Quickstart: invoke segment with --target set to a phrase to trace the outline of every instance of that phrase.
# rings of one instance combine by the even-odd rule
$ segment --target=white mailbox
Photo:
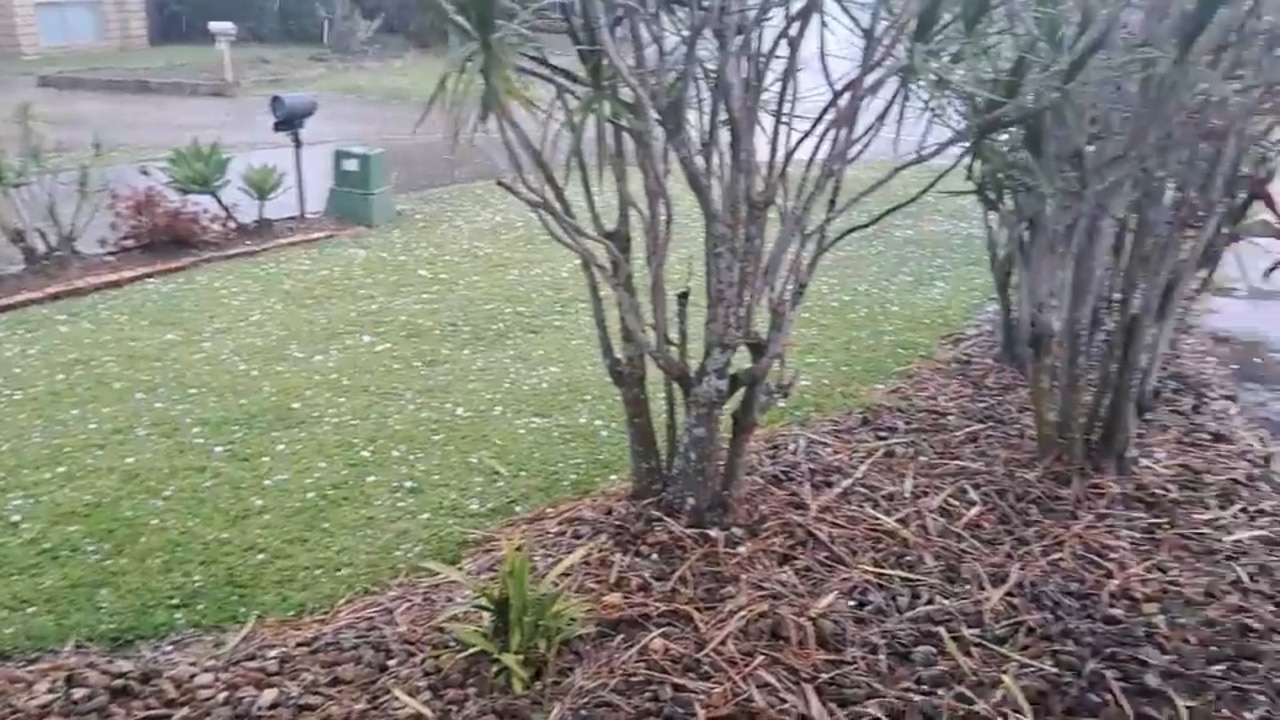
[[[237,37],[237,27],[234,22],[224,21],[209,21],[206,26],[214,38],[214,44],[222,58],[224,82],[235,83],[234,68],[231,60],[230,51],[231,44]]]
[[[211,21],[206,24],[208,29],[214,38],[216,43],[227,42],[235,40],[237,35],[237,27],[234,22],[224,21]]]

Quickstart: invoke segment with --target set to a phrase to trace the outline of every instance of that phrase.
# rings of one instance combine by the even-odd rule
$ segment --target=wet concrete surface
[[[483,136],[456,143],[450,136],[395,138],[369,144],[385,151],[392,193],[406,193],[493,178],[503,173],[505,166],[497,139]],[[224,195],[242,221],[256,219],[257,208],[235,189],[235,181],[248,165],[270,163],[286,171],[290,190],[265,206],[268,219],[292,218],[299,214],[294,149],[290,146],[253,149],[234,155],[229,173],[234,185]],[[333,153],[337,147],[359,147],[362,143],[319,142],[305,144],[302,150],[302,184],[307,214],[323,212],[333,180]],[[96,179],[107,191],[161,184],[164,179],[154,164],[141,163],[107,168]],[[98,252],[113,235],[110,214],[102,210],[84,232],[81,247],[87,252]],[[17,270],[19,261],[16,251],[0,243],[0,269]],[[69,203],[74,200],[73,177],[67,177],[60,191]],[[197,204],[214,209],[213,201],[194,199]]]
[[[20,103],[31,102],[49,142],[63,152],[86,151],[97,138],[107,150],[166,149],[189,142],[193,138],[218,140],[231,149],[281,145],[286,141],[272,131],[267,96],[207,97],[186,97],[67,91],[35,87],[31,77],[0,77],[0,115],[6,122]],[[412,136],[423,107],[418,103],[362,100],[338,95],[318,95],[320,110],[307,127],[307,135],[314,143]],[[434,123],[422,132],[440,132],[442,128]]]
[[[1241,407],[1252,416],[1276,439],[1280,439],[1280,271],[1268,279],[1261,276],[1270,263],[1280,259],[1280,241],[1253,237],[1229,250],[1215,277],[1214,291],[1201,301],[1200,322],[1215,340],[1215,350],[1231,367],[1239,386]]]
[[[0,67],[0,145],[13,130],[7,122],[19,105],[30,102],[39,116],[44,134],[61,151],[86,150],[97,138],[109,149],[168,149],[196,138],[220,141],[225,147],[240,149],[287,145],[287,140],[272,132],[268,91],[248,87],[237,97],[188,97],[57,90],[37,87],[35,76],[7,73]],[[373,142],[387,139],[451,134],[451,124],[442,116],[433,116],[417,127],[426,103],[415,101],[398,101],[321,93],[316,95],[320,108],[307,127],[308,142]],[[555,57],[568,57],[573,48],[563,36],[542,36]],[[288,82],[281,82],[278,91],[288,91]]]

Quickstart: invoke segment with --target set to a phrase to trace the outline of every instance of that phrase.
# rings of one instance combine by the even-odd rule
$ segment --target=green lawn
[[[298,613],[408,572],[424,557],[454,559],[470,532],[542,503],[590,492],[625,471],[616,399],[601,372],[575,262],[546,239],[526,211],[491,187],[471,185],[417,198],[397,226],[368,235],[210,267],[132,287],[0,316],[0,654],[53,646],[72,638],[112,642],[243,621],[254,614]],[[966,319],[987,290],[978,222],[965,198],[931,198],[832,255],[808,300],[794,356],[803,378],[797,395],[775,420],[845,409]],[[697,238],[697,224],[686,214],[680,227],[685,237]]]

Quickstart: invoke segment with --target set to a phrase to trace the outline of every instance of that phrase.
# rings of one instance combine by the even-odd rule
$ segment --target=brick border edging
[[[230,249],[159,264],[112,273],[93,275],[37,290],[18,293],[7,297],[0,298],[0,314],[71,297],[87,295],[103,290],[119,288],[143,280],[184,271],[205,264],[260,254],[272,250],[353,234],[355,229],[322,231],[288,237],[266,243]]]

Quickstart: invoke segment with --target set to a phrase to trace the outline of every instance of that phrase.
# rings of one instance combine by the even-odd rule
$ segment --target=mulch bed
[[[577,592],[595,601],[598,625],[554,675],[520,699],[490,688],[479,665],[447,664],[441,656],[457,648],[430,624],[438,612],[458,600],[458,589],[435,581],[408,582],[309,620],[258,624],[230,637],[110,656],[78,648],[0,669],[0,718],[169,718],[632,718],[1142,718],[1272,718],[1279,703],[1277,572],[1280,568],[1280,485],[1269,470],[1265,443],[1239,414],[1229,379],[1197,336],[1184,336],[1162,387],[1162,406],[1144,425],[1132,478],[1082,477],[1036,464],[1026,393],[1014,373],[989,361],[993,349],[986,333],[971,333],[954,339],[864,413],[776,432],[761,441],[748,497],[757,521],[729,532],[691,531],[618,496],[601,496],[532,514],[503,527],[550,561],[587,542],[598,549],[570,574]],[[496,564],[497,541],[476,549],[469,564],[480,573]]]
[[[122,285],[159,274],[165,274],[213,261],[236,258],[294,244],[297,239],[319,240],[350,229],[350,225],[325,217],[315,217],[299,220],[282,220],[260,229],[248,228],[227,241],[199,248],[135,249],[110,254],[61,258],[38,267],[11,274],[0,274],[0,313],[59,298]]]

